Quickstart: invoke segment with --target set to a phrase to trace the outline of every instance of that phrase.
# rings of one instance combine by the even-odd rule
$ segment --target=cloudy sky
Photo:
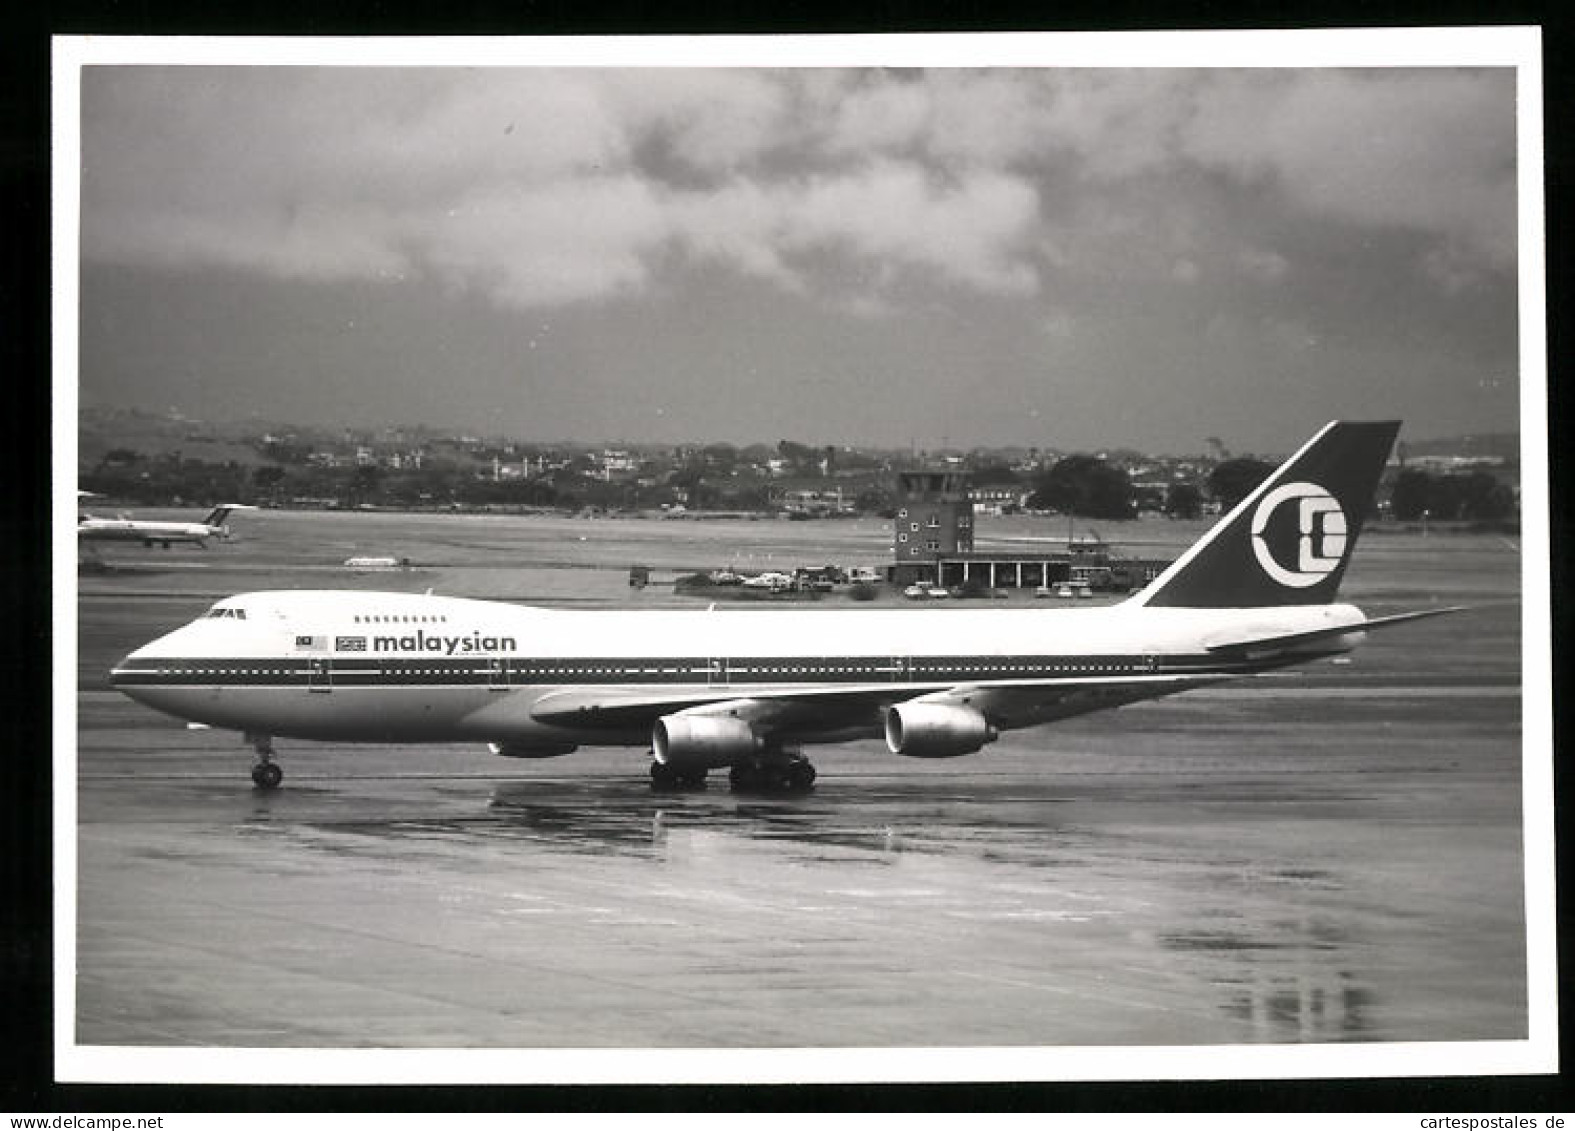
[[[1515,74],[1496,68],[1333,69],[252,67],[87,66],[81,74],[81,401],[178,409],[194,417],[367,425],[422,423],[532,439],[919,444],[1128,445],[1197,452],[1211,435],[1237,450],[1284,451],[1332,416],[1402,416],[1414,438],[1517,426]]]

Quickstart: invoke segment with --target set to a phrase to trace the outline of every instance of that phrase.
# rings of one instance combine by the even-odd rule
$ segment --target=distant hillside
[[[185,458],[216,463],[235,462],[247,467],[267,463],[253,443],[264,434],[291,435],[304,442],[330,444],[344,441],[345,429],[321,429],[288,422],[252,418],[244,421],[196,421],[168,412],[83,405],[79,412],[79,467],[94,468],[111,450],[124,449],[154,458],[178,452]],[[1513,433],[1486,433],[1455,437],[1403,441],[1406,457],[1453,456],[1502,459],[1519,462],[1519,436]],[[438,437],[443,433],[420,426],[400,430],[412,441]],[[1020,448],[991,449],[983,446],[980,451],[1023,452]],[[1150,458],[1143,453],[1127,452],[1129,459]],[[564,440],[561,447],[587,446]]]
[[[222,464],[233,461],[245,465],[264,463],[250,441],[266,429],[268,425],[254,421],[239,424],[193,421],[138,409],[84,409],[79,414],[78,445],[78,466],[93,468],[112,450],[130,450],[150,459],[178,453],[184,458]]]

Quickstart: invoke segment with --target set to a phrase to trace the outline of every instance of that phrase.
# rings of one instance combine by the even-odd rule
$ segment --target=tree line
[[[761,511],[773,509],[771,484],[754,478],[732,478],[701,452],[658,482],[597,478],[578,463],[527,479],[495,479],[466,464],[442,463],[416,468],[219,463],[169,456],[146,458],[128,450],[115,450],[79,478],[82,489],[136,505],[195,505],[228,502],[292,505],[382,506],[413,509],[448,506],[648,509],[682,500],[690,509]],[[1272,473],[1275,465],[1247,457],[1219,462],[1201,483],[1177,480],[1162,487],[1134,484],[1126,468],[1091,455],[1074,453],[1025,478],[1001,466],[975,479],[980,485],[1017,484],[1025,487],[1027,507],[1092,519],[1124,520],[1146,509],[1180,519],[1198,519],[1209,501],[1228,511]],[[1399,521],[1501,521],[1514,518],[1518,505],[1512,489],[1488,472],[1435,473],[1409,467],[1396,476],[1390,498],[1390,514]],[[876,484],[860,489],[849,497],[859,512],[890,515],[894,504],[891,489]]]

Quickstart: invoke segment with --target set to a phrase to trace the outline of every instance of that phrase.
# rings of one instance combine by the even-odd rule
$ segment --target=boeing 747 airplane
[[[242,732],[258,754],[252,780],[263,790],[280,785],[274,737],[336,742],[483,743],[505,758],[546,758],[569,754],[583,744],[649,748],[653,784],[661,788],[698,788],[710,770],[728,768],[735,789],[807,790],[816,777],[802,747],[882,737],[893,755],[943,759],[978,752],[1006,729],[1027,727],[1348,652],[1372,629],[1452,610],[1438,608],[1372,619],[1336,598],[1399,422],[1332,422],[1141,592],[1114,606],[1078,609],[762,611],[564,611],[427,595],[341,591],[255,592],[220,600],[201,617],[132,653],[112,670],[113,685],[132,698],[183,720]]]
[[[204,547],[210,538],[226,539],[230,534],[226,521],[232,511],[256,508],[243,504],[220,504],[199,522],[159,521],[121,517],[112,519],[93,516],[84,512],[79,515],[78,535],[80,539],[92,541],[139,541],[149,548],[157,544],[168,550],[175,542],[190,542]]]

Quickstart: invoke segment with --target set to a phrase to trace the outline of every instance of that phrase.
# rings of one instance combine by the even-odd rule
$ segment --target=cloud
[[[668,236],[661,207],[645,183],[629,176],[581,178],[534,186],[492,187],[466,197],[441,217],[425,215],[407,219],[397,237],[415,249],[415,255],[453,285],[482,290],[504,305],[526,307],[563,304],[637,288],[648,276],[647,256]]]
[[[1267,283],[1296,270],[1290,251],[1261,234],[1326,221],[1418,235],[1418,275],[1452,290],[1514,262],[1513,90],[1504,74],[1481,71],[914,70],[205,68],[91,67],[84,80],[83,254],[92,260],[219,268],[314,280],[436,277],[510,307],[584,302],[641,289],[676,265],[717,265],[798,293],[819,294],[836,280],[816,275],[822,264],[873,282],[888,305],[899,287],[958,287],[993,296],[1032,295],[1046,270],[1191,278],[1220,266]],[[1220,216],[1223,185],[1249,186],[1264,204],[1259,236],[1236,234]]]
[[[1060,307],[1049,307],[1042,313],[1039,326],[1043,334],[1052,341],[1063,342],[1069,341],[1077,334],[1077,318],[1069,311]]]
[[[902,153],[912,149],[928,135],[932,127],[934,95],[925,85],[911,80],[897,80],[885,72],[878,72],[868,81],[850,84],[829,84],[821,92],[827,123],[823,143],[829,153],[864,157],[874,154]]]
[[[1513,262],[1516,247],[1514,107],[1507,74],[1479,71],[1314,71],[1288,73],[1224,74],[1207,83],[1196,95],[1193,113],[1182,126],[1184,155],[1243,177],[1266,179],[1305,210],[1358,225],[1403,228],[1424,233],[1495,269]]]
[[[672,157],[694,172],[715,177],[729,175],[754,166],[792,140],[797,130],[792,89],[781,73],[741,70],[655,70],[597,72],[597,81],[634,145],[655,139],[664,143]]]
[[[988,173],[967,175],[954,186],[937,186],[912,165],[882,164],[848,176],[815,180],[788,209],[787,241],[804,245],[846,249],[863,257],[929,270],[989,292],[1020,293],[1033,289],[1036,280],[1032,267],[1019,259],[1037,213],[1037,198],[1033,188],[1017,178]]]
[[[1284,255],[1271,250],[1246,246],[1237,253],[1236,264],[1241,273],[1255,281],[1263,283],[1280,282],[1290,271],[1290,264]]]

